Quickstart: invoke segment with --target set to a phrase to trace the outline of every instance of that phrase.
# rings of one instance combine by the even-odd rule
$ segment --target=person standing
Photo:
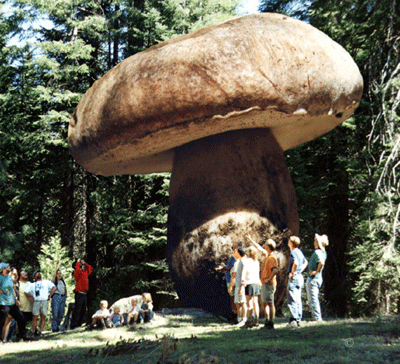
[[[287,298],[289,308],[291,313],[291,317],[289,323],[292,326],[300,326],[303,312],[302,299],[302,288],[304,284],[304,278],[302,274],[308,263],[301,250],[299,249],[300,241],[299,237],[295,236],[290,236],[288,244],[290,251],[289,263],[287,271],[288,275]]]
[[[27,340],[26,333],[24,318],[19,308],[16,303],[16,300],[14,288],[14,283],[10,275],[10,267],[8,263],[1,262],[0,265],[0,333],[2,333],[5,322],[9,314],[10,316],[16,320],[18,327],[19,332],[18,337],[23,339],[24,341]],[[6,337],[2,337],[2,341],[5,342]]]
[[[233,323],[237,322],[237,314],[236,305],[234,301],[234,291],[233,293],[232,289],[230,293],[229,289],[231,282],[232,277],[231,276],[231,271],[235,264],[236,260],[234,256],[234,254],[232,254],[228,261],[226,265],[222,264],[218,265],[215,269],[217,271],[223,270],[224,271],[227,287],[231,302],[232,313],[229,318],[228,316],[228,321]],[[232,249],[234,253],[242,244],[240,241],[233,243],[232,248]]]
[[[51,281],[46,279],[42,279],[40,269],[33,274],[34,283],[25,288],[25,294],[33,299],[32,318],[32,329],[34,336],[40,336],[44,328],[47,312],[48,314],[48,302],[54,293],[56,289],[55,285]],[[37,322],[40,314],[40,320],[39,331],[37,328]]]
[[[75,308],[72,315],[71,330],[81,326],[83,318],[86,312],[87,300],[87,293],[89,289],[89,276],[92,272],[93,268],[81,258],[75,265],[74,278],[76,283],[75,292]]]
[[[323,235],[315,234],[314,241],[314,246],[315,250],[310,259],[307,271],[307,278],[306,287],[307,297],[309,304],[311,308],[312,320],[315,321],[322,321],[321,309],[319,299],[319,291],[322,285],[323,280],[322,276],[322,272],[324,267],[327,256],[325,247],[329,245],[329,241],[327,235]]]
[[[258,297],[260,294],[261,281],[260,280],[260,264],[258,260],[258,254],[256,248],[250,246],[246,251],[247,257],[244,272],[242,276],[242,282],[245,286],[245,292],[247,308],[247,318],[246,327],[259,327],[259,308]]]
[[[246,249],[241,246],[234,251],[236,262],[232,270],[232,280],[228,291],[232,291],[234,288],[234,301],[236,305],[238,318],[237,326],[242,326],[246,324],[247,316],[247,311],[245,291],[245,286],[242,282],[242,280],[244,269],[244,263],[246,259]]]
[[[8,316],[4,325],[3,330],[3,338],[6,338],[6,342],[12,341],[11,340],[11,339],[17,327],[17,324],[15,319],[13,319],[11,315],[8,315]],[[12,267],[10,275],[14,284],[14,291],[16,303],[17,306],[20,307],[19,290],[19,285],[18,276],[19,278],[18,270],[16,267]]]
[[[274,252],[276,248],[276,243],[272,239],[268,239],[263,248],[257,243],[249,236],[248,237],[255,247],[260,250],[264,257],[264,261],[262,270],[261,275],[261,281],[262,285],[261,290],[261,301],[263,305],[266,320],[265,324],[265,328],[270,329],[274,329],[275,308],[274,301],[275,291],[276,293],[277,280],[276,276],[278,272],[278,261]]]
[[[19,294],[20,304],[20,310],[24,317],[25,324],[28,322],[32,321],[32,313],[33,303],[24,293],[27,288],[27,287],[32,283],[28,281],[28,275],[26,271],[22,270],[20,274],[19,283],[19,288],[20,296]]]
[[[55,267],[55,271],[53,276],[52,281],[56,287],[56,289],[52,297],[52,332],[58,332],[60,329],[61,322],[64,315],[67,295],[67,287],[63,278],[62,277],[62,272],[58,269],[59,263],[57,260]]]

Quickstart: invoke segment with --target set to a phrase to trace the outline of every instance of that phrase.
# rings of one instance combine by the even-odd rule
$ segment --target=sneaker
[[[247,321],[245,321],[242,319],[240,320],[238,320],[238,323],[234,326],[238,327],[242,327],[245,326]]]

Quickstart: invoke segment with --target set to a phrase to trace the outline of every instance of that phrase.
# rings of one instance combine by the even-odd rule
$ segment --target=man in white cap
[[[312,320],[315,321],[322,321],[322,318],[320,304],[318,296],[319,296],[319,291],[322,285],[322,273],[325,263],[327,256],[326,250],[326,246],[328,246],[329,242],[327,235],[323,235],[315,234],[314,241],[314,246],[315,250],[310,259],[309,264],[307,270],[307,276],[306,289],[308,301],[311,308]]]
[[[2,262],[0,265],[0,334],[2,333],[4,324],[9,314],[16,320],[18,326],[19,332],[18,337],[24,340],[28,340],[26,337],[26,331],[24,318],[19,308],[16,303],[16,297],[14,289],[14,283],[10,275],[10,264]],[[2,341],[5,342],[6,337],[2,337]]]

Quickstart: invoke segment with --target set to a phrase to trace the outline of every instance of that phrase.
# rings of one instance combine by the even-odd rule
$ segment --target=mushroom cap
[[[348,118],[358,106],[362,95],[363,81],[357,65],[343,48],[323,33],[306,23],[280,14],[262,13],[235,18],[159,44],[126,59],[94,83],[81,99],[71,119],[68,134],[70,150],[77,162],[90,172],[101,175],[171,172],[175,148],[197,139],[238,129],[269,128],[284,151],[297,146],[329,131]]]

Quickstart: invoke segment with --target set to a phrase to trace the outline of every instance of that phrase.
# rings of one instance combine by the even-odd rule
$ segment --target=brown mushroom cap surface
[[[171,172],[174,153],[173,148],[204,137],[237,129],[269,128],[283,151],[313,139],[329,131],[349,117],[359,104],[362,94],[363,82],[358,68],[348,53],[339,45],[317,29],[304,22],[279,14],[264,13],[245,16],[214,25],[152,47],[123,61],[94,83],[79,103],[70,122],[69,133],[69,148],[77,162],[90,172],[101,175]]]

